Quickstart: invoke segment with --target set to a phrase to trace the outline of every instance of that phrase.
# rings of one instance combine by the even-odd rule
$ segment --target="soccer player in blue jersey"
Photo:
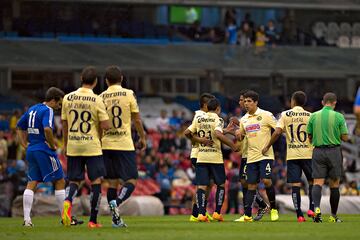
[[[55,151],[56,149],[53,133],[54,127],[54,115],[53,111],[61,108],[62,100],[64,96],[64,92],[57,88],[52,87],[47,90],[44,103],[40,103],[30,107],[26,113],[21,117],[17,124],[17,133],[21,144],[26,150],[26,159],[29,165],[28,180],[27,186],[23,196],[24,226],[29,227],[33,226],[30,215],[35,191],[38,183],[41,182],[54,182],[56,200],[59,208],[60,213],[62,212],[63,202],[65,198],[65,182],[62,167]]]

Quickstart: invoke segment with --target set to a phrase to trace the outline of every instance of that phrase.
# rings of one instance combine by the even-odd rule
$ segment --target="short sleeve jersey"
[[[202,116],[197,117],[193,128],[189,130],[193,133],[197,133],[199,137],[205,137],[209,139],[213,140],[214,144],[211,146],[206,146],[199,143],[199,149],[197,157],[197,163],[206,163],[219,164],[223,164],[223,158],[221,148],[221,143],[219,139],[215,135],[215,130],[223,132],[224,122],[217,114],[212,112],[209,112]]]
[[[191,125],[187,128],[192,132],[196,132],[195,125],[196,120],[200,117],[202,117],[206,115],[206,112],[202,111],[203,110],[199,110],[197,111],[196,111],[193,119]],[[191,158],[197,158],[198,153],[199,149],[199,144],[197,143],[193,143],[192,146],[190,157]]]
[[[49,128],[54,129],[54,116],[53,109],[44,104],[40,103],[30,107],[27,112],[22,115],[17,124],[17,127],[24,131],[28,132],[28,143],[29,141],[28,151],[50,150],[49,146],[46,144],[46,140],[44,130],[45,128]]]
[[[79,89],[66,95],[63,100],[61,119],[67,121],[68,125],[68,133],[67,156],[97,156],[102,155],[101,143],[99,138],[100,122],[109,119],[103,100],[90,89],[84,88],[79,88]]]
[[[241,157],[243,158],[247,158],[248,146],[248,141],[246,135],[242,140],[240,144],[241,149],[240,153],[241,151]],[[241,122],[241,119],[238,120]]]
[[[258,108],[254,114],[252,115],[248,113],[241,119],[240,124],[240,132],[248,139],[247,163],[251,163],[263,160],[269,159],[274,160],[274,155],[272,146],[265,155],[262,154],[262,150],[265,145],[270,141],[271,135],[271,128],[275,129],[276,125],[276,120],[272,113]]]
[[[307,127],[311,113],[305,110],[301,106],[297,106],[289,110],[282,112],[279,120],[277,126],[279,128],[281,128],[286,135],[287,149],[287,160],[291,160],[312,159],[312,154],[313,148],[309,140],[308,136],[306,132]]]
[[[131,151],[135,150],[133,141],[131,133],[131,113],[139,113],[139,108],[133,91],[129,89],[124,88],[119,85],[111,85],[107,90],[103,92],[100,96],[104,101],[110,120],[111,124],[111,129],[105,131],[102,140],[102,149],[107,150],[114,150]]]

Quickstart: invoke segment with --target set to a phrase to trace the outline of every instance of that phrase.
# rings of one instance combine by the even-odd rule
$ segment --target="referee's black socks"
[[[339,188],[330,188],[330,198],[331,212],[332,216],[336,217],[339,203],[340,197],[340,195]]]
[[[318,185],[314,185],[312,191],[312,195],[314,203],[314,208],[319,208],[320,206],[321,198],[322,186]]]

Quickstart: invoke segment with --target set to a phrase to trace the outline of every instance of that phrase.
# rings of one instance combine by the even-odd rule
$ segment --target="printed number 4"
[[[270,163],[267,163],[266,168],[265,167],[266,172],[272,173],[271,172],[271,168]]]

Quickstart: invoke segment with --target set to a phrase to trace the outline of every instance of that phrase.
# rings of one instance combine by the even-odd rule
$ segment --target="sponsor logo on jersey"
[[[253,124],[246,126],[246,132],[255,132],[260,131],[260,124]]]

